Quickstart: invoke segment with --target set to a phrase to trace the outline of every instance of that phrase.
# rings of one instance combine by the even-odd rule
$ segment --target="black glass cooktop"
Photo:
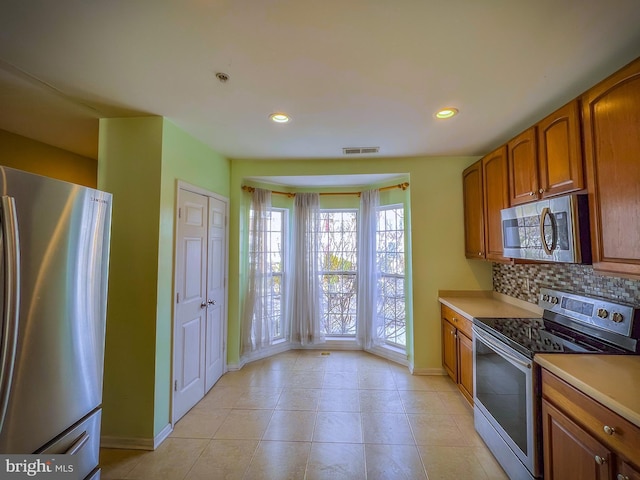
[[[543,318],[474,318],[473,323],[528,357],[532,357],[536,353],[625,353],[621,349],[604,343],[599,340]]]

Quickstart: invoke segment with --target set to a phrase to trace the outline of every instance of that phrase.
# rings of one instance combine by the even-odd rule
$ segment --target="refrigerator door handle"
[[[69,448],[64,454],[71,455],[75,455],[86,445],[90,438],[90,436],[87,431],[84,431],[73,443]]]
[[[8,407],[15,364],[15,358],[17,347],[20,289],[20,253],[15,202],[14,198],[9,196],[0,196],[0,244],[2,259],[4,266],[4,284],[0,293],[4,296],[4,310],[2,314],[2,341],[0,347],[0,432],[2,430]]]

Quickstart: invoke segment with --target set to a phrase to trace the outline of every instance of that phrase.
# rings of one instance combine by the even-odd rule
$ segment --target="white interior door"
[[[225,357],[227,306],[227,275],[228,239],[227,222],[228,200],[194,188],[179,187],[178,192],[178,212],[176,236],[176,298],[174,338],[174,381],[173,422],[177,421],[199,401],[224,373],[226,366]]]
[[[205,347],[207,312],[206,296],[207,292],[207,245],[208,197],[180,189],[176,249],[176,298],[174,342],[174,422],[180,418],[203,397],[205,389]]]
[[[208,202],[208,214],[209,218],[208,241],[207,290],[207,301],[208,299],[205,357],[206,372],[205,391],[209,390],[224,373],[225,338],[226,298],[226,275],[227,267],[226,256],[227,248],[226,241],[227,237],[226,220],[227,203],[221,199],[209,197]]]

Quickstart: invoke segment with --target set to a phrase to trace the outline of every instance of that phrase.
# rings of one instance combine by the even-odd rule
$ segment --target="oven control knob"
[[[559,301],[558,297],[554,297],[556,296],[553,297],[552,296],[550,300],[552,304],[557,304]]]
[[[622,314],[618,312],[614,312],[612,315],[612,316],[611,320],[616,323],[620,323],[622,322],[624,318]]]
[[[597,316],[600,318],[604,319],[608,317],[609,313],[606,309],[602,308],[599,308],[597,311]]]
[[[544,294],[542,299],[546,302],[549,301],[549,297],[550,299],[549,295],[545,294]]]

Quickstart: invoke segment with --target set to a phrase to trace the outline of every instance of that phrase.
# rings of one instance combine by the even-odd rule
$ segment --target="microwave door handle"
[[[557,227],[556,223],[555,218],[548,207],[543,207],[540,217],[540,233],[541,243],[544,250],[547,255],[551,255],[556,248],[557,244]],[[552,243],[550,247],[546,241],[545,234],[545,220],[548,215],[551,223],[552,235]]]

